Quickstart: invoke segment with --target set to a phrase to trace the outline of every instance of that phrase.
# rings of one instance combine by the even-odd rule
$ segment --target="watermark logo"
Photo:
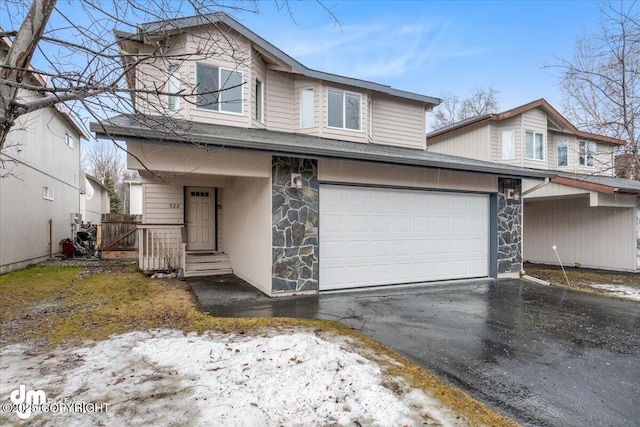
[[[29,418],[32,413],[32,408],[36,405],[43,405],[47,402],[46,393],[42,390],[26,390],[26,385],[20,385],[18,389],[11,391],[10,398],[11,402],[16,405],[16,414],[19,418],[24,420]]]
[[[5,402],[0,405],[0,412],[9,413],[15,413],[20,419],[25,420],[29,418],[32,414],[41,413],[107,413],[109,404],[88,402],[84,400],[69,399],[65,398],[60,400],[47,399],[46,393],[42,390],[36,390],[28,389],[25,385],[21,385],[10,393],[10,399],[11,403]]]

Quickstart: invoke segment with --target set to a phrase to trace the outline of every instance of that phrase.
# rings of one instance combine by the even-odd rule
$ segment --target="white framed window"
[[[568,166],[568,142],[565,140],[561,140],[557,141],[557,166]]]
[[[71,148],[73,149],[74,147],[74,140],[72,136],[68,133],[65,133],[65,144]]]
[[[176,110],[180,108],[180,96],[171,94],[178,94],[180,90],[180,74],[179,65],[174,64],[169,66],[168,73],[169,71],[169,77],[167,81],[166,91],[170,94],[167,97],[167,105],[168,109],[172,110]]]
[[[54,199],[54,191],[52,188],[45,186],[43,188],[43,197],[44,199],[53,201]]]
[[[530,131],[525,131],[525,156],[527,159],[540,160],[544,160],[544,135],[541,133]]]
[[[314,88],[302,88],[300,91],[300,128],[310,128],[314,126]]]
[[[264,120],[264,87],[263,82],[256,78],[255,93],[255,103],[256,101],[255,110],[255,120],[256,120],[262,123]]]
[[[511,160],[515,159],[515,152],[514,131],[512,130],[506,130],[502,132],[502,160]]]
[[[196,107],[217,111],[233,113],[239,114],[243,114],[242,89],[243,81],[241,72],[214,66],[198,63],[196,69]]]
[[[581,166],[594,167],[594,159],[596,151],[596,146],[595,142],[591,141],[580,141],[579,146],[579,163]]]
[[[361,130],[361,94],[332,89],[327,89],[327,125],[330,127],[353,130]]]

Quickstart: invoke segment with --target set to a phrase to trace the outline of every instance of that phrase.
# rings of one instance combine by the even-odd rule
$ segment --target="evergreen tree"
[[[109,172],[106,171],[103,184],[108,188],[111,194],[110,201],[110,213],[114,214],[118,214],[122,213],[122,201],[115,189],[115,184]]]

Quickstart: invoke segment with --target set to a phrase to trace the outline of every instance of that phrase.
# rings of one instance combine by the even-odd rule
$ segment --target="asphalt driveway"
[[[457,385],[475,397],[525,425],[550,426],[640,426],[640,304],[515,280],[485,281],[395,289],[386,289],[279,299],[268,298],[233,276],[222,276],[217,278],[188,279],[204,310],[214,315],[238,317],[279,316],[338,320],[362,332]]]

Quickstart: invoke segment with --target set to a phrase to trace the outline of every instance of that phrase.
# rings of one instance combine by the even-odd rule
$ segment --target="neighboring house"
[[[102,215],[110,213],[110,205],[111,191],[98,179],[88,174],[84,174],[85,184],[85,190],[83,195],[81,198],[81,204],[82,222],[98,225],[102,223]]]
[[[615,173],[617,177],[630,179],[640,180],[640,159],[638,155],[628,154],[620,154],[615,157]]]
[[[525,261],[540,263],[558,264],[558,258],[552,248],[555,244],[564,264],[598,268],[633,271],[640,271],[640,182],[615,177],[613,160],[616,149],[623,145],[624,141],[580,131],[544,100],[544,98],[505,112],[474,117],[427,134],[427,145],[429,151],[498,162],[530,168],[556,171],[558,176],[545,185],[525,180],[523,184],[524,206],[523,220]]]
[[[522,267],[520,240],[520,201],[510,196],[520,191],[522,177],[541,180],[554,175],[547,172],[426,152],[426,113],[441,100],[395,89],[376,83],[310,70],[234,20],[221,13],[197,18],[186,18],[142,25],[136,34],[117,33],[121,49],[135,59],[162,46],[167,56],[152,63],[141,63],[129,77],[131,87],[168,87],[169,96],[151,97],[138,96],[133,100],[140,114],[121,115],[90,127],[100,137],[127,141],[129,169],[137,169],[142,177],[143,223],[139,228],[140,267],[144,270],[183,268],[186,276],[231,271],[270,296],[325,290],[518,274]],[[243,61],[233,61],[227,56],[197,57],[213,39],[219,52],[243,52]],[[202,93],[185,99],[171,95],[197,85],[198,90],[221,87],[220,99]],[[195,52],[188,60],[173,64],[170,60],[185,52]],[[158,115],[164,105],[171,114]]]
[[[5,147],[0,154],[0,189],[0,273],[17,270],[61,252],[60,240],[72,237],[80,209],[80,139],[88,139],[87,135],[72,117],[64,105],[36,111],[20,117],[8,135]],[[41,76],[31,72],[28,84],[38,87],[46,87],[47,81]],[[0,42],[0,62],[4,59],[11,43],[9,39],[3,37]],[[36,91],[22,91],[19,95],[24,98],[43,96]]]

